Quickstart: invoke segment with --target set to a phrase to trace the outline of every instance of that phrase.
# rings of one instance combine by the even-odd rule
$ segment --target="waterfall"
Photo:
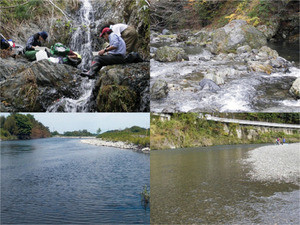
[[[71,39],[70,46],[71,50],[78,52],[82,56],[82,61],[79,67],[81,69],[89,69],[92,59],[91,29],[90,26],[94,21],[94,17],[90,0],[81,0],[82,4],[77,16],[78,16],[77,24],[79,24],[76,30],[73,34]],[[47,112],[86,112],[90,111],[89,107],[89,102],[92,91],[96,81],[84,78],[78,88],[81,93],[79,99],[74,99],[63,97],[56,102],[52,105],[47,108]]]
[[[93,24],[94,19],[93,10],[90,0],[81,0],[82,4],[82,5],[79,11],[79,17],[78,21],[77,21],[79,25],[76,29],[76,30],[72,36],[70,44],[71,49],[79,53],[82,57],[82,63],[80,64],[80,68],[83,69],[88,69],[92,60],[92,53],[91,34],[91,30],[90,26],[92,22]]]

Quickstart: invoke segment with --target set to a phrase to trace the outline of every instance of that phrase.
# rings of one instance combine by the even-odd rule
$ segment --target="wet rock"
[[[293,83],[291,89],[290,87],[289,93],[295,97],[296,99],[300,99],[300,78],[297,78]]]
[[[126,64],[118,65],[108,66],[102,69],[99,73],[99,77],[93,90],[92,98],[96,103],[95,107],[95,111],[126,112],[150,112],[150,105],[149,82],[150,78],[149,63],[147,62],[143,62],[141,63]]]
[[[242,20],[234,20],[225,26],[216,30],[213,35],[211,50],[213,53],[228,52],[236,52],[237,48],[248,44],[251,48],[259,48],[267,43],[266,37],[259,31],[255,27],[248,25],[246,21]]]
[[[171,62],[178,61],[189,60],[188,56],[182,48],[165,46],[163,47],[158,48],[155,54],[154,59],[161,62]]]
[[[167,82],[163,80],[159,80],[155,81],[155,82],[151,88],[151,92],[150,90],[151,95],[151,99],[157,100],[160,99],[167,97],[169,91]]]
[[[204,79],[200,81],[199,86],[200,86],[200,90],[207,89],[213,92],[216,92],[220,90],[220,88],[216,83],[209,79]]]
[[[251,61],[248,63],[248,67],[250,71],[260,72],[268,74],[271,74],[273,70],[273,67],[267,63],[264,63],[256,61]]]
[[[0,83],[1,91],[1,102],[6,104],[3,111],[41,112],[44,112],[54,102],[62,97],[66,97],[75,98],[79,97],[78,84],[82,82],[82,78],[76,74],[80,73],[76,68],[66,65],[52,63],[47,60],[43,60],[41,61],[19,65],[18,62],[6,62],[6,66],[17,66],[15,70],[9,70],[4,81]]]

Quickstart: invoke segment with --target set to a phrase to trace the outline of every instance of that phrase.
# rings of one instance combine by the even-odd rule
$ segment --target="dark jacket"
[[[39,36],[41,36],[37,33],[35,34],[29,38],[26,44],[26,51],[35,50],[31,47],[34,46],[41,46],[41,42],[39,40]]]

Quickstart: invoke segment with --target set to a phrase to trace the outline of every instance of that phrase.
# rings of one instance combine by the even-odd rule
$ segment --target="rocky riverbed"
[[[249,152],[249,158],[242,161],[251,166],[251,170],[249,174],[253,180],[261,181],[274,182],[295,183],[293,184],[300,185],[300,171],[299,167],[300,163],[300,143],[296,143],[292,144],[276,145],[271,145],[258,148]]]
[[[174,32],[166,31],[162,34],[154,32],[151,33],[151,67],[150,71],[151,77],[151,111],[158,112],[198,112],[203,111],[240,112],[244,111],[251,112],[257,111],[274,112],[298,111],[300,107],[299,94],[299,84],[298,80],[300,72],[298,62],[291,62],[280,56],[277,51],[268,47],[267,37],[260,31],[241,20],[236,20],[219,29],[213,31],[203,30],[196,32],[188,31]]]
[[[119,141],[115,142],[110,141],[106,141],[98,138],[92,138],[94,139],[89,139],[81,140],[82,143],[94,145],[99,146],[103,146],[119,148],[124,149],[130,149],[137,152],[146,153],[150,153],[150,149],[146,147],[147,148],[142,148],[137,145],[131,144],[132,143],[127,143]]]

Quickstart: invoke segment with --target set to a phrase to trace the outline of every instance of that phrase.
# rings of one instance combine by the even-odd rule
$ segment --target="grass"
[[[116,130],[108,131],[97,136],[97,138],[100,138],[104,140],[111,141],[121,141],[127,143],[132,143],[139,146],[144,147],[149,147],[150,145],[150,133],[149,129],[142,128],[137,126],[132,126],[134,127],[123,129],[125,130]]]
[[[276,129],[264,130],[257,127],[249,126],[241,126],[237,124],[231,123],[228,125],[218,122],[197,118],[197,114],[189,113],[185,114],[173,114],[171,121],[162,121],[156,116],[151,115],[151,149],[160,149],[181,148],[203,146],[237,144],[271,143],[274,142],[277,137],[283,138],[284,136],[288,143],[295,142],[300,142],[300,135],[298,131],[295,131],[292,135]],[[238,137],[238,133],[242,134],[242,138]]]

